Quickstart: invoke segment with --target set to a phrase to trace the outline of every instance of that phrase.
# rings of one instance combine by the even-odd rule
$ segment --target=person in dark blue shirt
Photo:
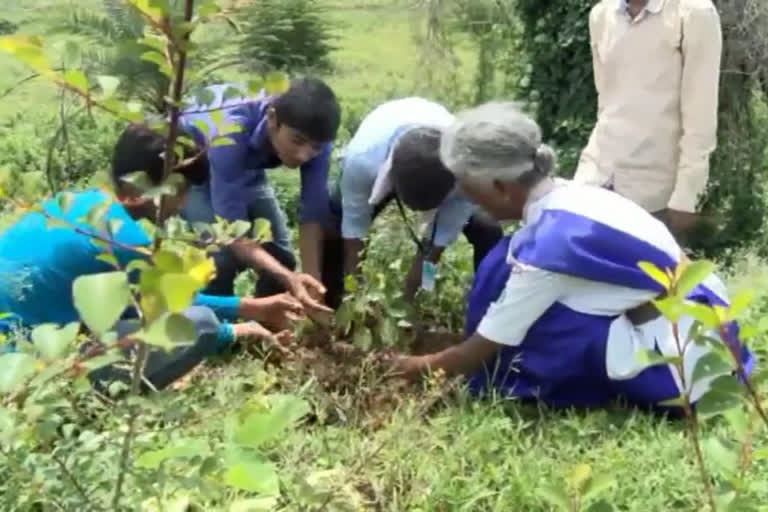
[[[116,197],[98,188],[75,193],[70,206],[63,212],[58,197],[43,201],[39,210],[26,213],[12,226],[0,236],[0,311],[11,315],[0,319],[0,332],[48,323],[65,324],[78,321],[79,317],[74,304],[72,286],[77,277],[114,270],[109,264],[97,257],[104,252],[92,235],[94,229],[82,220],[93,207],[107,205],[106,222],[118,221],[120,228],[110,236],[115,257],[123,267],[133,260],[148,257],[141,249],[149,246],[151,241],[138,221],[144,218],[154,219],[157,213],[154,201],[142,196],[139,190],[121,178],[138,170],[145,171],[150,181],[156,185],[162,180],[164,139],[143,125],[131,125],[120,137],[114,150],[112,172]],[[265,322],[284,327],[288,318],[301,312],[301,304],[287,294],[266,298],[248,298],[215,296],[199,293],[194,300],[195,306],[185,313],[196,325],[198,339],[196,345],[175,350],[168,354],[161,352],[153,353],[147,366],[148,378],[156,388],[161,388],[193,368],[205,357],[241,338],[255,337],[271,337],[272,333],[256,322]],[[203,183],[208,176],[208,165],[204,156],[182,169],[188,183]],[[167,197],[164,212],[171,216],[180,208],[184,195],[183,191],[176,197]],[[125,319],[115,326],[119,334],[125,335],[136,329],[127,310]],[[63,221],[54,227],[48,228],[48,218]],[[251,321],[243,323],[228,323],[240,318]],[[114,372],[108,369],[107,381],[115,377]]]
[[[289,89],[280,95],[270,96],[263,91],[252,97],[244,87],[234,84],[221,84],[208,87],[209,97],[205,104],[198,104],[186,109],[181,118],[181,125],[202,149],[206,147],[210,164],[210,179],[203,185],[192,189],[183,210],[184,217],[189,221],[212,222],[216,215],[228,220],[254,220],[261,217],[270,221],[274,241],[263,246],[284,266],[293,269],[296,265],[285,215],[266,177],[265,170],[279,167],[300,168],[301,184],[300,190],[299,241],[302,272],[327,285],[323,269],[324,244],[330,223],[328,178],[331,150],[340,122],[340,107],[332,90],[323,81],[313,78],[301,78],[293,81]],[[217,264],[223,275],[233,275],[246,267],[259,268],[263,267],[242,244],[236,243],[219,257]],[[260,287],[268,289],[265,293],[281,289],[269,288],[272,283],[268,277],[260,280]],[[218,293],[226,293],[230,289],[215,282]],[[226,136],[228,143],[219,143]]]

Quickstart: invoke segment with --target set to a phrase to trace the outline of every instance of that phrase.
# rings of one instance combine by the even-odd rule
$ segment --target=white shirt
[[[454,116],[441,105],[422,98],[411,97],[387,102],[377,107],[365,118],[344,152],[341,183],[342,195],[342,236],[346,239],[363,239],[371,226],[374,206],[393,190],[388,174],[391,163],[392,149],[399,137],[409,129],[418,126],[430,126],[441,129],[454,123]],[[438,220],[435,232],[434,246],[445,247],[455,241],[474,211],[474,206],[456,187],[435,211],[427,212],[422,216],[423,222],[432,223],[435,213]]]

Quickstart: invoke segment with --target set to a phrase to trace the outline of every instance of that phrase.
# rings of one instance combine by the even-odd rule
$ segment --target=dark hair
[[[455,183],[455,177],[443,164],[439,155],[441,132],[434,128],[421,127],[412,129],[403,134],[396,143],[392,157],[391,177],[395,188],[395,192],[401,201],[411,209],[422,211],[437,208],[451,191]]]
[[[340,123],[341,112],[337,99],[332,89],[320,79],[307,77],[293,80],[288,90],[276,98],[272,105],[278,122],[286,125],[298,131],[313,141],[322,143],[329,142],[335,139]]]
[[[114,148],[112,160],[112,179],[116,187],[123,185],[122,179],[129,174],[140,171],[146,172],[150,181],[155,185],[159,185],[162,180],[164,168],[164,160],[162,155],[165,150],[166,139],[160,134],[143,124],[130,124],[121,134]],[[200,185],[207,181],[209,174],[209,163],[206,155],[202,155],[192,163],[176,171],[183,174],[188,182],[194,185]],[[188,158],[195,155],[195,150],[191,148],[185,148],[183,157]]]

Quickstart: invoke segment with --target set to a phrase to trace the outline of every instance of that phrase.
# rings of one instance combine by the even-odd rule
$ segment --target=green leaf
[[[600,500],[590,505],[586,510],[586,512],[613,512],[614,508],[611,504],[604,500]]]
[[[680,318],[685,311],[685,302],[679,298],[674,296],[672,296],[652,301],[653,303],[662,315],[670,321],[674,323],[678,322]]]
[[[693,318],[699,322],[705,327],[709,329],[714,329],[720,325],[720,321],[717,315],[713,309],[706,305],[688,301],[684,301],[682,309],[683,313]]]
[[[711,389],[723,393],[727,393],[739,395],[743,394],[743,388],[737,377],[734,375],[723,375],[714,379],[710,384]]]
[[[102,99],[107,99],[113,97],[120,83],[119,78],[113,76],[101,75],[96,77],[97,80],[102,91]]]
[[[109,219],[107,223],[108,232],[114,239],[118,234],[124,223],[122,219],[113,218],[115,219]]]
[[[92,371],[116,363],[125,359],[121,352],[118,350],[114,349],[104,354],[91,358],[84,362],[83,365],[87,370]]]
[[[715,264],[706,260],[700,260],[686,265],[679,278],[676,283],[676,291],[679,297],[684,298],[688,296],[694,289],[698,285],[711,275],[715,268]]]
[[[112,328],[131,301],[131,295],[126,273],[118,271],[80,276],[74,281],[73,288],[74,304],[84,322],[93,333],[101,334]]]
[[[210,451],[208,444],[204,439],[192,438],[184,438],[173,441],[171,445],[158,450],[150,451],[143,453],[136,461],[136,466],[147,469],[155,469],[168,459],[201,457],[209,455]]]
[[[148,189],[152,188],[153,185],[146,171],[137,171],[128,174],[122,177],[121,180],[137,188],[139,192],[143,192]]]
[[[262,243],[268,242],[272,240],[273,236],[271,228],[271,223],[267,219],[261,218],[257,218],[251,223],[253,224],[251,238],[253,240]]]
[[[604,473],[597,475],[593,475],[585,485],[582,491],[582,495],[585,500],[593,499],[606,490],[616,484],[616,478],[610,474]]]
[[[335,315],[335,321],[336,325],[341,332],[342,336],[346,336],[349,332],[352,325],[353,315],[353,311],[351,307],[349,302],[344,302],[337,311]]]
[[[728,318],[731,320],[735,320],[748,310],[750,306],[753,302],[755,297],[754,291],[748,289],[741,292],[730,301],[730,305],[728,309]]]
[[[278,502],[275,497],[263,497],[259,498],[254,498],[238,500],[234,502],[230,505],[229,512],[269,512],[275,509]]]
[[[236,143],[231,137],[227,136],[217,136],[210,141],[210,147],[219,147],[223,146],[232,145]]]
[[[637,264],[647,275],[653,279],[658,283],[666,290],[670,289],[671,284],[671,280],[668,274],[662,270],[652,263],[646,261],[642,261]]]
[[[307,402],[297,397],[286,395],[277,395],[271,399],[271,408],[267,411],[260,411],[249,414],[235,430],[233,439],[238,444],[255,448],[266,442],[279,436],[289,427],[311,411]]]
[[[167,250],[161,250],[154,253],[153,260],[157,269],[165,273],[176,273],[184,271],[184,263],[181,257],[175,252]]]
[[[371,331],[367,327],[361,326],[360,328],[356,329],[354,337],[354,343],[363,350],[367,351],[371,349],[373,343]]]
[[[200,119],[196,119],[191,123],[208,139],[210,132],[210,127],[207,121]]]
[[[110,203],[107,202],[94,205],[88,212],[85,220],[88,225],[95,228],[100,229],[104,222],[106,216],[111,205]]]
[[[68,70],[64,75],[64,79],[69,85],[82,91],[87,93],[89,89],[89,84],[87,78],[83,72],[74,68],[73,70]]]
[[[345,291],[350,294],[355,294],[358,290],[358,286],[357,279],[352,275],[346,275],[344,282]]]
[[[243,220],[236,220],[230,224],[229,229],[230,236],[234,238],[240,238],[246,235],[251,229],[251,223],[247,221]]]
[[[209,88],[205,88],[198,91],[195,97],[196,101],[200,107],[204,108],[210,106],[216,99],[215,95]]]
[[[716,416],[724,413],[732,409],[741,405],[742,399],[740,395],[713,390],[709,390],[697,401],[696,406],[697,415],[703,419]]]
[[[657,404],[664,407],[676,407],[683,408],[686,402],[684,396],[681,395],[675,398],[664,400]]]
[[[566,493],[563,485],[557,485],[553,483],[545,483],[537,488],[536,493],[538,496],[557,508],[564,511],[570,510],[571,506],[570,501]]]
[[[592,469],[590,465],[583,463],[575,466],[569,473],[566,478],[566,482],[568,483],[569,487],[581,493],[589,481],[592,477]]]
[[[125,268],[126,273],[130,274],[132,272],[137,271],[142,271],[148,268],[149,265],[146,260],[136,259],[130,261]]]
[[[58,359],[66,354],[67,350],[73,346],[80,329],[80,324],[77,322],[73,322],[60,329],[56,324],[43,324],[36,327],[31,334],[32,341],[41,354],[44,359],[50,361]]]
[[[380,336],[384,345],[388,347],[393,347],[397,345],[399,340],[399,332],[395,320],[391,317],[383,317],[380,321]]]
[[[242,461],[231,466],[224,474],[224,483],[229,486],[241,490],[262,494],[275,496],[279,494],[279,483],[277,473],[273,464],[266,462],[258,462]]]
[[[222,97],[222,101],[225,101],[237,98],[245,100],[246,96],[244,91],[238,87],[229,86],[225,90]]]
[[[266,74],[264,82],[264,88],[269,95],[281,94],[287,91],[290,86],[290,81],[288,76],[284,73],[276,71],[273,71]]]
[[[253,96],[257,96],[264,88],[264,81],[260,79],[252,79],[247,82],[247,86],[249,95]]]
[[[208,0],[200,5],[198,9],[198,17],[205,18],[214,15],[220,12],[220,8],[214,0]]]
[[[701,380],[712,376],[726,373],[731,371],[732,369],[730,364],[717,354],[713,352],[709,352],[697,360],[692,377],[692,382],[695,383]]]
[[[6,394],[14,391],[30,377],[36,370],[36,361],[31,355],[19,352],[0,355],[0,393]]]
[[[161,54],[154,50],[143,53],[140,58],[145,61],[156,64],[160,72],[169,78],[173,76],[173,72],[164,55]]]
[[[664,356],[653,350],[645,350],[637,353],[636,356],[637,361],[647,366],[653,366],[667,364],[677,365],[682,360],[681,356]]]
[[[68,192],[62,192],[58,194],[58,204],[61,210],[64,214],[68,213],[72,205],[75,198],[75,194]]]
[[[193,322],[185,316],[178,313],[166,313],[152,323],[148,328],[137,333],[135,336],[150,345],[169,350],[181,345],[189,345],[194,343],[196,339],[196,330]]]
[[[196,293],[200,288],[200,283],[192,277],[183,273],[170,273],[162,276],[160,284],[161,290],[167,306],[168,310],[175,313],[180,313],[189,307],[192,303]]]
[[[740,456],[739,447],[733,446],[728,446],[716,437],[710,437],[703,441],[703,449],[709,464],[722,476],[729,478],[733,477],[739,470],[739,464]]]
[[[170,14],[170,9],[167,0],[127,0],[132,5],[145,16],[159,23],[163,17]]]
[[[39,37],[35,36],[22,35],[0,36],[0,50],[4,51],[9,53],[34,70],[45,76],[51,76],[53,72],[50,62],[43,52],[42,43]]]

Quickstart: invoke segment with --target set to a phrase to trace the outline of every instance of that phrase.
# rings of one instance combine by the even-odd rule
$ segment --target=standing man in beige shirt
[[[719,16],[711,0],[602,0],[591,10],[589,23],[595,82],[598,94],[598,121],[582,154],[574,179],[581,182],[610,186],[665,221],[676,236],[683,236],[695,225],[697,203],[706,186],[709,173],[709,158],[716,146],[719,80],[722,45],[722,36]]]

